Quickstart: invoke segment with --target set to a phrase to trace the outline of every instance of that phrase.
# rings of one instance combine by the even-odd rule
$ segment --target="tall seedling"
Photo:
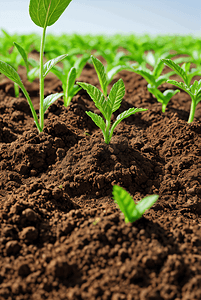
[[[36,25],[43,28],[40,51],[40,70],[39,74],[40,86],[40,107],[39,120],[29,95],[24,86],[18,74],[14,68],[8,64],[0,60],[0,72],[5,75],[13,81],[18,84],[28,101],[34,120],[39,132],[43,132],[44,122],[44,114],[48,107],[60,97],[64,93],[58,93],[49,95],[44,100],[44,80],[46,76],[55,65],[67,56],[67,54],[62,55],[50,60],[43,65],[43,57],[46,31],[47,27],[52,25],[56,22],[72,0],[30,0],[29,9],[29,13],[32,20]]]

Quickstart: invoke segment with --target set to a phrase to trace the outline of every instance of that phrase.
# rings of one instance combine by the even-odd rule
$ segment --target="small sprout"
[[[159,196],[157,195],[151,195],[144,198],[139,201],[137,205],[132,198],[129,193],[119,186],[115,185],[113,187],[113,194],[114,200],[117,204],[124,215],[125,219],[125,223],[129,223],[128,222],[132,223],[142,217],[142,216],[145,212],[147,210],[153,206],[153,205],[157,200]]]
[[[59,185],[59,188],[62,189],[64,187],[61,185]]]
[[[87,114],[102,131],[104,138],[106,144],[109,144],[111,140],[115,127],[124,119],[138,112],[147,111],[147,109],[139,108],[131,108],[118,115],[114,123],[111,126],[111,121],[112,113],[118,110],[120,106],[125,93],[125,86],[122,79],[119,79],[112,87],[108,96],[107,95],[107,83],[106,74],[104,70],[104,67],[99,60],[97,64],[97,58],[94,64],[99,80],[103,93],[99,89],[92,85],[87,83],[81,82],[77,82],[83,89],[87,91],[87,92],[94,102],[95,106],[99,109],[106,121],[100,116],[90,111],[86,111]]]
[[[197,81],[196,79],[192,85],[190,83],[192,79],[193,75],[194,76],[198,74],[191,70],[190,69],[190,63],[184,63],[181,68],[180,65],[169,59],[162,59],[163,62],[169,67],[174,70],[177,75],[181,77],[184,82],[179,82],[175,80],[167,80],[167,82],[174,85],[179,88],[183,90],[190,95],[192,101],[191,104],[190,112],[189,116],[188,123],[191,123],[194,119],[195,112],[197,104],[201,101],[201,80]]]
[[[87,132],[85,132],[83,133],[87,136],[89,136],[91,135]]]
[[[93,225],[96,225],[101,219],[99,216],[98,218],[95,218],[94,222],[93,220]]]

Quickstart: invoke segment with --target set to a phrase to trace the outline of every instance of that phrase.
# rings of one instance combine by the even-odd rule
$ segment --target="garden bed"
[[[101,300],[197,300],[201,299],[201,144],[201,104],[197,105],[194,123],[187,124],[191,101],[189,96],[182,91],[174,96],[169,103],[165,113],[161,113],[161,105],[147,90],[147,82],[139,75],[123,70],[115,78],[112,83],[121,77],[125,83],[126,93],[118,113],[134,106],[148,109],[148,111],[134,114],[116,127],[110,145],[105,144],[101,132],[86,114],[87,110],[98,112],[89,96],[82,90],[74,97],[69,107],[65,108],[61,99],[51,106],[45,115],[44,133],[38,134],[27,101],[21,96],[17,100],[14,96],[13,84],[5,78],[0,84],[0,262],[0,299],[18,300],[33,299],[63,299],[76,300],[80,299]],[[114,184],[120,185],[130,193],[136,202],[147,195],[158,194],[159,198],[155,205],[139,220],[132,224],[125,224],[120,212],[116,207],[112,195],[112,188]],[[79,80],[90,83],[99,87],[96,73],[92,65],[87,63]],[[50,75],[45,82],[45,93],[61,92],[61,82]],[[25,84],[36,108],[38,108],[38,83],[36,79],[32,84]],[[171,86],[163,83],[161,90]]]

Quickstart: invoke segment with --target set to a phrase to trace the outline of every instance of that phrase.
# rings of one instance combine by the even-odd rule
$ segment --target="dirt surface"
[[[92,101],[82,89],[73,99],[69,107],[65,108],[61,99],[51,106],[45,116],[45,128],[43,133],[38,134],[26,100],[22,96],[16,99],[13,93],[13,85],[8,79],[3,79],[0,84],[0,283],[0,299],[19,300],[63,299],[76,300],[201,300],[201,294],[201,121],[201,104],[197,106],[195,122],[187,124],[190,105],[190,97],[182,91],[171,100],[165,113],[161,113],[161,106],[146,89],[146,81],[140,76],[134,73],[124,71],[119,73],[112,83],[121,77],[124,81],[127,93],[117,114],[133,106],[149,109],[145,112],[136,114],[123,121],[115,130],[110,145],[104,143],[102,134],[85,113],[86,110],[97,111]],[[112,196],[112,187],[116,183],[130,192],[136,202],[145,196],[156,193],[160,196],[155,205],[139,220],[132,224],[125,224],[120,212],[115,206]],[[98,86],[98,79],[92,66],[87,64],[79,80]],[[50,76],[46,81],[45,94],[61,91],[61,83]],[[38,81],[31,84],[25,83],[36,108],[38,108]],[[165,84],[160,88],[163,90],[169,86]]]

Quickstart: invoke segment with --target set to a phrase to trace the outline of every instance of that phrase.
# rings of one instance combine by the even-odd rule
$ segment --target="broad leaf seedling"
[[[100,116],[90,111],[86,111],[87,114],[102,131],[103,133],[105,143],[108,144],[110,143],[115,127],[124,119],[138,112],[146,111],[148,109],[138,108],[131,108],[118,115],[115,121],[111,127],[111,121],[112,113],[119,109],[120,106],[125,93],[125,86],[122,79],[119,79],[112,87],[108,96],[107,95],[107,83],[106,74],[102,62],[95,60],[94,68],[95,67],[103,93],[99,89],[92,85],[87,83],[81,82],[77,82],[83,89],[87,91],[87,92],[94,102],[95,106],[99,109],[106,121]]]
[[[162,61],[168,66],[175,71],[176,74],[182,78],[184,82],[178,82],[175,80],[167,80],[167,82],[174,85],[188,93],[190,96],[192,101],[191,104],[190,112],[188,120],[188,123],[191,123],[194,119],[195,112],[197,104],[201,101],[201,80],[197,81],[196,79],[192,85],[190,83],[192,79],[194,73],[195,72],[190,70],[190,63],[185,63],[181,68],[180,65],[169,59],[163,59]]]
[[[72,0],[30,0],[29,9],[29,13],[32,20],[36,25],[43,28],[40,50],[40,68],[39,72],[40,88],[40,113],[39,120],[29,95],[24,86],[18,74],[14,68],[8,64],[0,60],[0,72],[1,72],[15,83],[18,84],[25,96],[29,104],[34,120],[39,132],[43,132],[44,122],[44,114],[48,107],[60,97],[64,94],[62,93],[58,93],[47,96],[44,100],[44,80],[46,76],[55,65],[62,60],[67,56],[67,54],[61,55],[54,59],[48,60],[43,66],[43,59],[45,39],[46,32],[47,26],[51,26],[56,22]],[[17,45],[16,46],[24,59],[26,64],[26,59],[25,52],[21,46]]]
[[[119,186],[115,185],[113,187],[113,193],[114,201],[118,204],[119,208],[124,215],[125,221],[125,223],[129,223],[128,222],[132,223],[141,218],[145,211],[152,207],[153,205],[157,200],[159,196],[157,195],[151,195],[144,198],[139,201],[137,205],[132,198],[129,193]]]

